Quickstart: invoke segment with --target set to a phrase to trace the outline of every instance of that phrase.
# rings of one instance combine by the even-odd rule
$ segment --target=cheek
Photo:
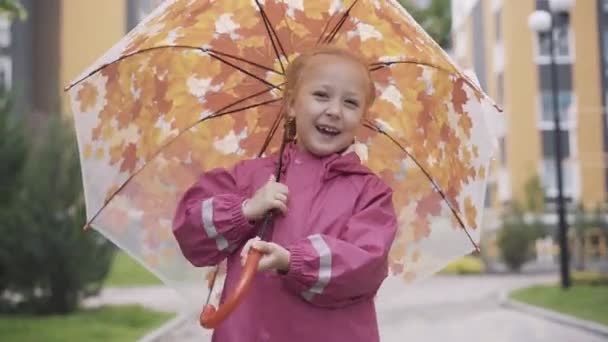
[[[362,123],[362,113],[358,112],[351,112],[344,116],[344,125],[345,130],[352,132],[356,131]]]

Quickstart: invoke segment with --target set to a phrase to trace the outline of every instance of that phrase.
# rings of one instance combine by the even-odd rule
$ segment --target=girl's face
[[[290,103],[288,114],[296,119],[296,128],[299,148],[318,156],[325,156],[342,150],[348,147],[352,142],[366,109],[368,82],[366,71],[363,66],[347,58],[333,55],[324,55],[320,54],[312,57],[304,67]]]

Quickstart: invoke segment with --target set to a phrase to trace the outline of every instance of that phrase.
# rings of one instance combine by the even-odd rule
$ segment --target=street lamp
[[[550,45],[550,63],[552,79],[552,95],[554,130],[554,140],[556,156],[557,196],[557,207],[559,230],[560,258],[561,281],[562,289],[570,288],[569,258],[567,236],[567,224],[565,214],[565,207],[563,190],[562,148],[560,138],[560,134],[561,128],[558,101],[558,87],[557,72],[555,52],[555,34],[554,30],[561,25],[568,25],[568,15],[570,10],[574,4],[574,0],[549,0],[550,11],[537,10],[529,16],[528,21],[530,29],[537,33],[548,33]]]

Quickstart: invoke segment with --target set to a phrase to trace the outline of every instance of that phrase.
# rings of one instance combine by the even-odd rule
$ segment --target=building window
[[[500,9],[495,12],[494,16],[495,32],[495,38],[496,42],[498,42],[502,41],[502,12]]]
[[[484,207],[487,208],[491,208],[492,206],[494,194],[496,190],[496,185],[494,184],[488,184],[486,188],[486,190],[484,200]]]
[[[504,103],[504,74],[505,73],[501,72],[497,74],[496,83],[497,87],[496,88],[496,99],[499,105],[503,105]]]
[[[162,1],[160,0],[128,0],[127,3],[127,27],[129,31],[136,26],[140,22],[158,6],[159,6]]]
[[[473,14],[473,28],[472,32],[473,36],[472,38],[473,46],[473,66],[479,82],[480,87],[485,90],[487,89],[486,74],[486,62],[485,51],[486,53],[484,34],[485,30],[483,12],[484,14],[483,2],[478,2],[473,9],[472,16]]]
[[[601,58],[603,73],[602,77],[603,97],[602,102],[604,107],[603,126],[603,150],[605,155],[608,154],[608,113],[605,109],[608,103],[608,0],[598,1],[598,21],[602,59]],[[608,192],[608,166],[604,165],[604,177],[606,185],[605,191]]]
[[[4,92],[12,88],[12,77],[13,65],[12,60],[10,55],[2,52],[6,51],[10,48],[11,42],[11,25],[7,18],[0,16],[0,91]]]
[[[455,48],[455,53],[457,58],[463,58],[466,56],[468,47],[468,37],[466,32],[463,27],[461,29],[457,31],[456,35]]]
[[[556,154],[554,130],[543,130],[541,134],[542,143],[543,151],[543,158],[555,158]],[[563,159],[569,158],[570,154],[570,135],[569,131],[565,130],[559,130],[559,136],[562,158]]]
[[[563,125],[569,124],[572,116],[571,114],[573,110],[573,93],[569,90],[560,90],[558,93],[558,111],[560,120]],[[540,93],[541,99],[541,124],[553,124],[554,118],[553,98],[552,91],[544,90]]]
[[[608,76],[608,23],[607,21],[606,26],[601,33],[602,39],[602,50],[603,60],[606,65],[604,67],[604,71],[605,77]],[[608,21],[608,17],[607,15],[607,19]]]
[[[548,198],[553,198],[557,197],[557,183],[556,162],[554,158],[545,158],[542,162],[542,183],[545,190],[545,196]],[[562,160],[562,169],[563,191],[565,196],[571,198],[573,194],[573,172],[572,163]]]
[[[501,137],[497,140],[499,140],[499,148],[500,166],[502,167],[506,167],[507,162],[507,158],[506,147],[505,137]]]
[[[542,140],[543,159],[542,164],[542,178],[545,191],[547,197],[555,197],[557,193],[556,158],[556,148],[554,130],[543,130],[541,134]],[[570,148],[570,132],[566,130],[560,130],[559,132],[560,148],[561,146],[563,188],[565,193],[571,197],[573,189],[573,180],[572,163],[568,162],[571,153]]]
[[[571,53],[571,42],[572,38],[569,26],[564,26],[553,29],[554,42],[554,54],[557,63],[570,63],[573,57]],[[538,63],[549,63],[551,57],[550,53],[551,41],[549,32],[542,32],[537,35],[537,40],[536,58]]]
[[[10,46],[11,42],[11,26],[10,22],[6,17],[0,16],[0,48],[7,48]]]

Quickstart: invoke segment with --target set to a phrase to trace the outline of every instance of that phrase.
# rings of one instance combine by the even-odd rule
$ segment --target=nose
[[[325,114],[333,119],[337,119],[341,117],[342,113],[342,106],[341,101],[337,100],[331,100],[330,102],[329,100],[327,107],[325,111]]]

